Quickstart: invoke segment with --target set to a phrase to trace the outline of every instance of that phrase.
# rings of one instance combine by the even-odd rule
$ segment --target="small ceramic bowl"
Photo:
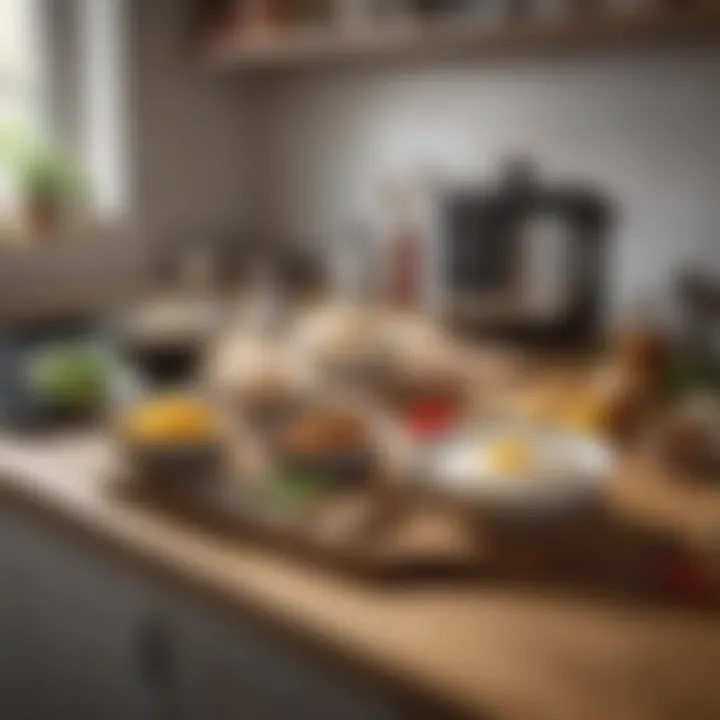
[[[132,469],[142,480],[168,486],[185,485],[189,483],[209,482],[218,477],[222,464],[222,449],[219,443],[214,441],[204,441],[202,442],[155,444],[125,444],[125,451]]]

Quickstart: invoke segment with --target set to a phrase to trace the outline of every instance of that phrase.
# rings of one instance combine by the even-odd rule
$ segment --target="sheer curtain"
[[[118,219],[126,212],[128,201],[127,170],[128,154],[125,85],[126,43],[128,39],[125,25],[127,0],[81,0],[81,60],[80,77],[82,105],[81,124],[82,151],[85,166],[89,174],[95,197],[96,211],[105,219]]]

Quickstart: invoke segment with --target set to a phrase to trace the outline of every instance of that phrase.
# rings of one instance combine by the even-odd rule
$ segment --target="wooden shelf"
[[[283,31],[261,38],[242,38],[213,47],[204,54],[204,60],[212,69],[251,72],[372,63],[459,57],[509,57],[527,55],[549,55],[694,43],[704,43],[720,40],[720,1],[709,0],[709,5],[686,9],[655,9],[632,13],[610,12],[600,15],[540,20],[424,25],[407,23],[350,30],[326,27]]]

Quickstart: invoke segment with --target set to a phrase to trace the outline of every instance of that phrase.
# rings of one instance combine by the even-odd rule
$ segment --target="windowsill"
[[[0,216],[0,251],[39,252],[64,247],[81,245],[87,243],[96,243],[115,236],[122,223],[119,218],[85,216],[74,218],[57,229],[47,232],[39,232],[34,230],[17,217]]]

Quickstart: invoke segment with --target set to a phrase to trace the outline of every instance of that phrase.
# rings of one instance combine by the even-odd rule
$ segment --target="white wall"
[[[535,155],[548,175],[601,182],[621,201],[622,221],[614,258],[612,302],[616,308],[646,290],[663,284],[675,269],[698,257],[720,264],[720,53],[667,52],[642,57],[510,62],[500,65],[468,63],[415,70],[369,70],[316,76],[297,74],[278,81],[265,95],[266,145],[274,150],[266,219],[276,229],[333,237],[354,207],[367,205],[383,175],[424,166],[441,168],[448,177],[491,174],[495,161],[507,151],[525,150]]]

